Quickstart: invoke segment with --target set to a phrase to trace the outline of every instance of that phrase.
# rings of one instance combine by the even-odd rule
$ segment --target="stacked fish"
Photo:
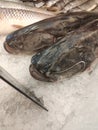
[[[16,54],[22,53],[29,54],[33,54],[34,52],[38,52],[32,58],[30,67],[29,69],[32,76],[36,79],[42,81],[52,82],[58,80],[61,75],[65,77],[70,77],[75,74],[79,72],[83,71],[95,60],[96,56],[96,50],[98,46],[98,23],[98,13],[90,12],[69,12],[64,14],[60,14],[53,17],[54,14],[41,12],[41,14],[37,11],[36,13],[47,17],[41,17],[40,20],[38,19],[39,22],[33,23],[35,24],[28,23],[27,26],[24,23],[25,28],[21,26],[22,24],[18,24],[14,22],[13,25],[10,21],[11,25],[10,26],[15,28],[15,26],[18,30],[11,33],[7,36],[5,41],[4,43],[4,47],[9,53]],[[20,9],[18,8],[17,10],[23,12],[22,16],[25,12],[29,12],[28,13],[27,17],[32,14],[31,10]],[[18,16],[16,12],[14,16],[14,17]],[[9,10],[15,10],[10,8],[9,8]],[[40,17],[37,15],[35,15],[35,17]],[[5,14],[3,12],[1,16]],[[19,28],[21,27],[22,27],[20,30]],[[24,19],[26,16],[25,14]],[[20,12],[18,13],[21,14]]]

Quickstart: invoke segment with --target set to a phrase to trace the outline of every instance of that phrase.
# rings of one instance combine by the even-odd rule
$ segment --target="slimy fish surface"
[[[6,38],[4,43],[4,47],[9,53],[16,54],[22,53],[27,54],[32,54],[39,51],[47,48],[50,46],[51,46],[57,42],[58,40],[72,32],[75,31],[81,27],[92,21],[97,19],[98,18],[98,14],[97,13],[89,12],[74,12],[70,13],[69,11],[69,13],[58,15],[54,17],[43,20],[25,27],[9,34]]]

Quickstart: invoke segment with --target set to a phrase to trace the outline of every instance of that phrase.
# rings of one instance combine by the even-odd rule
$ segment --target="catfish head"
[[[16,31],[12,33],[7,36],[5,41],[4,43],[4,47],[9,53],[16,54],[21,53],[28,54],[32,54],[35,52],[39,52],[37,51],[43,50],[49,47],[58,41],[58,40],[67,35],[71,32],[75,31],[80,28],[92,21],[98,19],[98,13],[88,12],[69,12],[71,13],[60,14],[54,17],[46,19],[36,23],[30,25]]]
[[[91,63],[95,60],[96,56],[98,57],[96,51],[98,51],[98,20],[93,20],[95,21],[90,22],[86,25],[64,37],[61,39],[56,43],[47,49],[40,52],[33,56],[31,61],[30,70],[31,75],[35,78],[42,81],[55,81],[60,77],[64,76],[65,77],[70,77],[79,72],[83,71],[88,67],[89,67]]]

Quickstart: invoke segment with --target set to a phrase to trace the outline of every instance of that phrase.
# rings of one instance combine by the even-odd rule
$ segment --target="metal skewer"
[[[21,84],[13,77],[4,69],[0,66],[0,78],[15,89],[26,97],[32,101],[45,110],[48,111],[48,109],[43,105],[45,104],[42,104],[40,100],[38,100],[40,99],[36,97],[34,93],[31,92],[25,87]]]

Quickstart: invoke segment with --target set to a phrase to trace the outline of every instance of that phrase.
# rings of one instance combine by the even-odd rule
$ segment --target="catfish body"
[[[71,13],[61,14],[54,17],[43,20],[34,24],[32,24],[16,31],[8,35],[5,41],[4,46],[6,50],[10,53],[16,54],[21,53],[29,54],[33,54],[33,53],[47,48],[55,43],[64,36],[68,35],[71,33],[69,32],[75,31],[81,27],[85,25],[89,22],[93,21],[93,20],[98,18],[98,13],[86,12],[75,12]]]
[[[98,48],[98,20],[95,20],[82,27],[76,31],[71,33],[68,36],[64,37],[55,44],[45,50],[40,52],[32,57],[30,68],[30,72],[33,77],[38,80],[44,81],[51,82],[58,80],[61,77],[68,77],[68,78],[79,72],[84,71],[87,67],[91,66],[90,65],[95,59],[97,55],[96,56],[96,51]]]

